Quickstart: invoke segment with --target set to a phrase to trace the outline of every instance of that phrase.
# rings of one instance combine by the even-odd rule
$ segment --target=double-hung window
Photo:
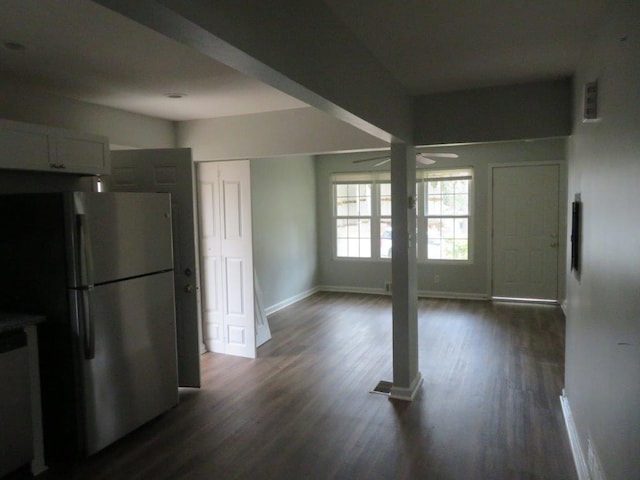
[[[418,242],[419,258],[429,261],[438,260],[460,262],[471,261],[472,257],[471,227],[472,215],[472,192],[473,170],[469,169],[441,170],[429,169],[420,171],[421,181],[418,186],[420,201],[418,225]]]
[[[473,170],[469,168],[444,170],[432,169],[418,169],[416,186],[417,243],[418,261],[431,261],[471,262],[472,258],[472,220]],[[391,186],[389,172],[360,172],[356,173],[337,173],[332,176],[333,198],[334,202],[335,256],[339,258],[391,259],[392,249]]]
[[[371,216],[372,194],[373,183],[361,180],[352,182],[334,182],[336,245],[336,256],[342,257],[371,258],[371,226],[372,220]]]
[[[390,179],[389,172],[335,173],[332,178],[334,203],[335,255],[340,258],[367,258],[372,259],[387,258],[391,257],[391,200]]]

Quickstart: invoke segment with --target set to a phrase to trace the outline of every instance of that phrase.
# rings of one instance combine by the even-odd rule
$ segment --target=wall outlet
[[[387,281],[386,283],[385,281],[385,285],[384,287],[386,292],[392,292],[392,282]]]
[[[439,274],[434,274],[433,280],[435,284],[440,283],[440,278]]]
[[[590,476],[590,480],[606,480],[601,468],[599,460],[592,441],[590,435],[587,439],[587,466]]]

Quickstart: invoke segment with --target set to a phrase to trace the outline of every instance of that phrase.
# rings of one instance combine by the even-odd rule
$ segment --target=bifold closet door
[[[198,178],[200,213],[201,266],[203,274],[203,297],[204,339],[209,351],[254,358],[256,354],[253,294],[253,274],[251,218],[250,171],[249,161],[230,161],[226,162],[203,162],[198,165]]]

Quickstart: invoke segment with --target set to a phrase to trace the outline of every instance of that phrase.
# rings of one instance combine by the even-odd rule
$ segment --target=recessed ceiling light
[[[165,95],[169,98],[175,99],[179,99],[187,96],[186,94],[182,93],[169,93]]]
[[[23,44],[17,42],[13,42],[9,41],[4,43],[5,48],[15,51],[22,51],[26,50],[26,46]]]

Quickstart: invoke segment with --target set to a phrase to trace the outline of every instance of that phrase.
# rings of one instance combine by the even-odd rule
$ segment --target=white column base
[[[397,400],[409,401],[413,401],[416,394],[423,382],[423,379],[419,371],[416,375],[409,388],[393,386],[390,393],[389,398]]]

